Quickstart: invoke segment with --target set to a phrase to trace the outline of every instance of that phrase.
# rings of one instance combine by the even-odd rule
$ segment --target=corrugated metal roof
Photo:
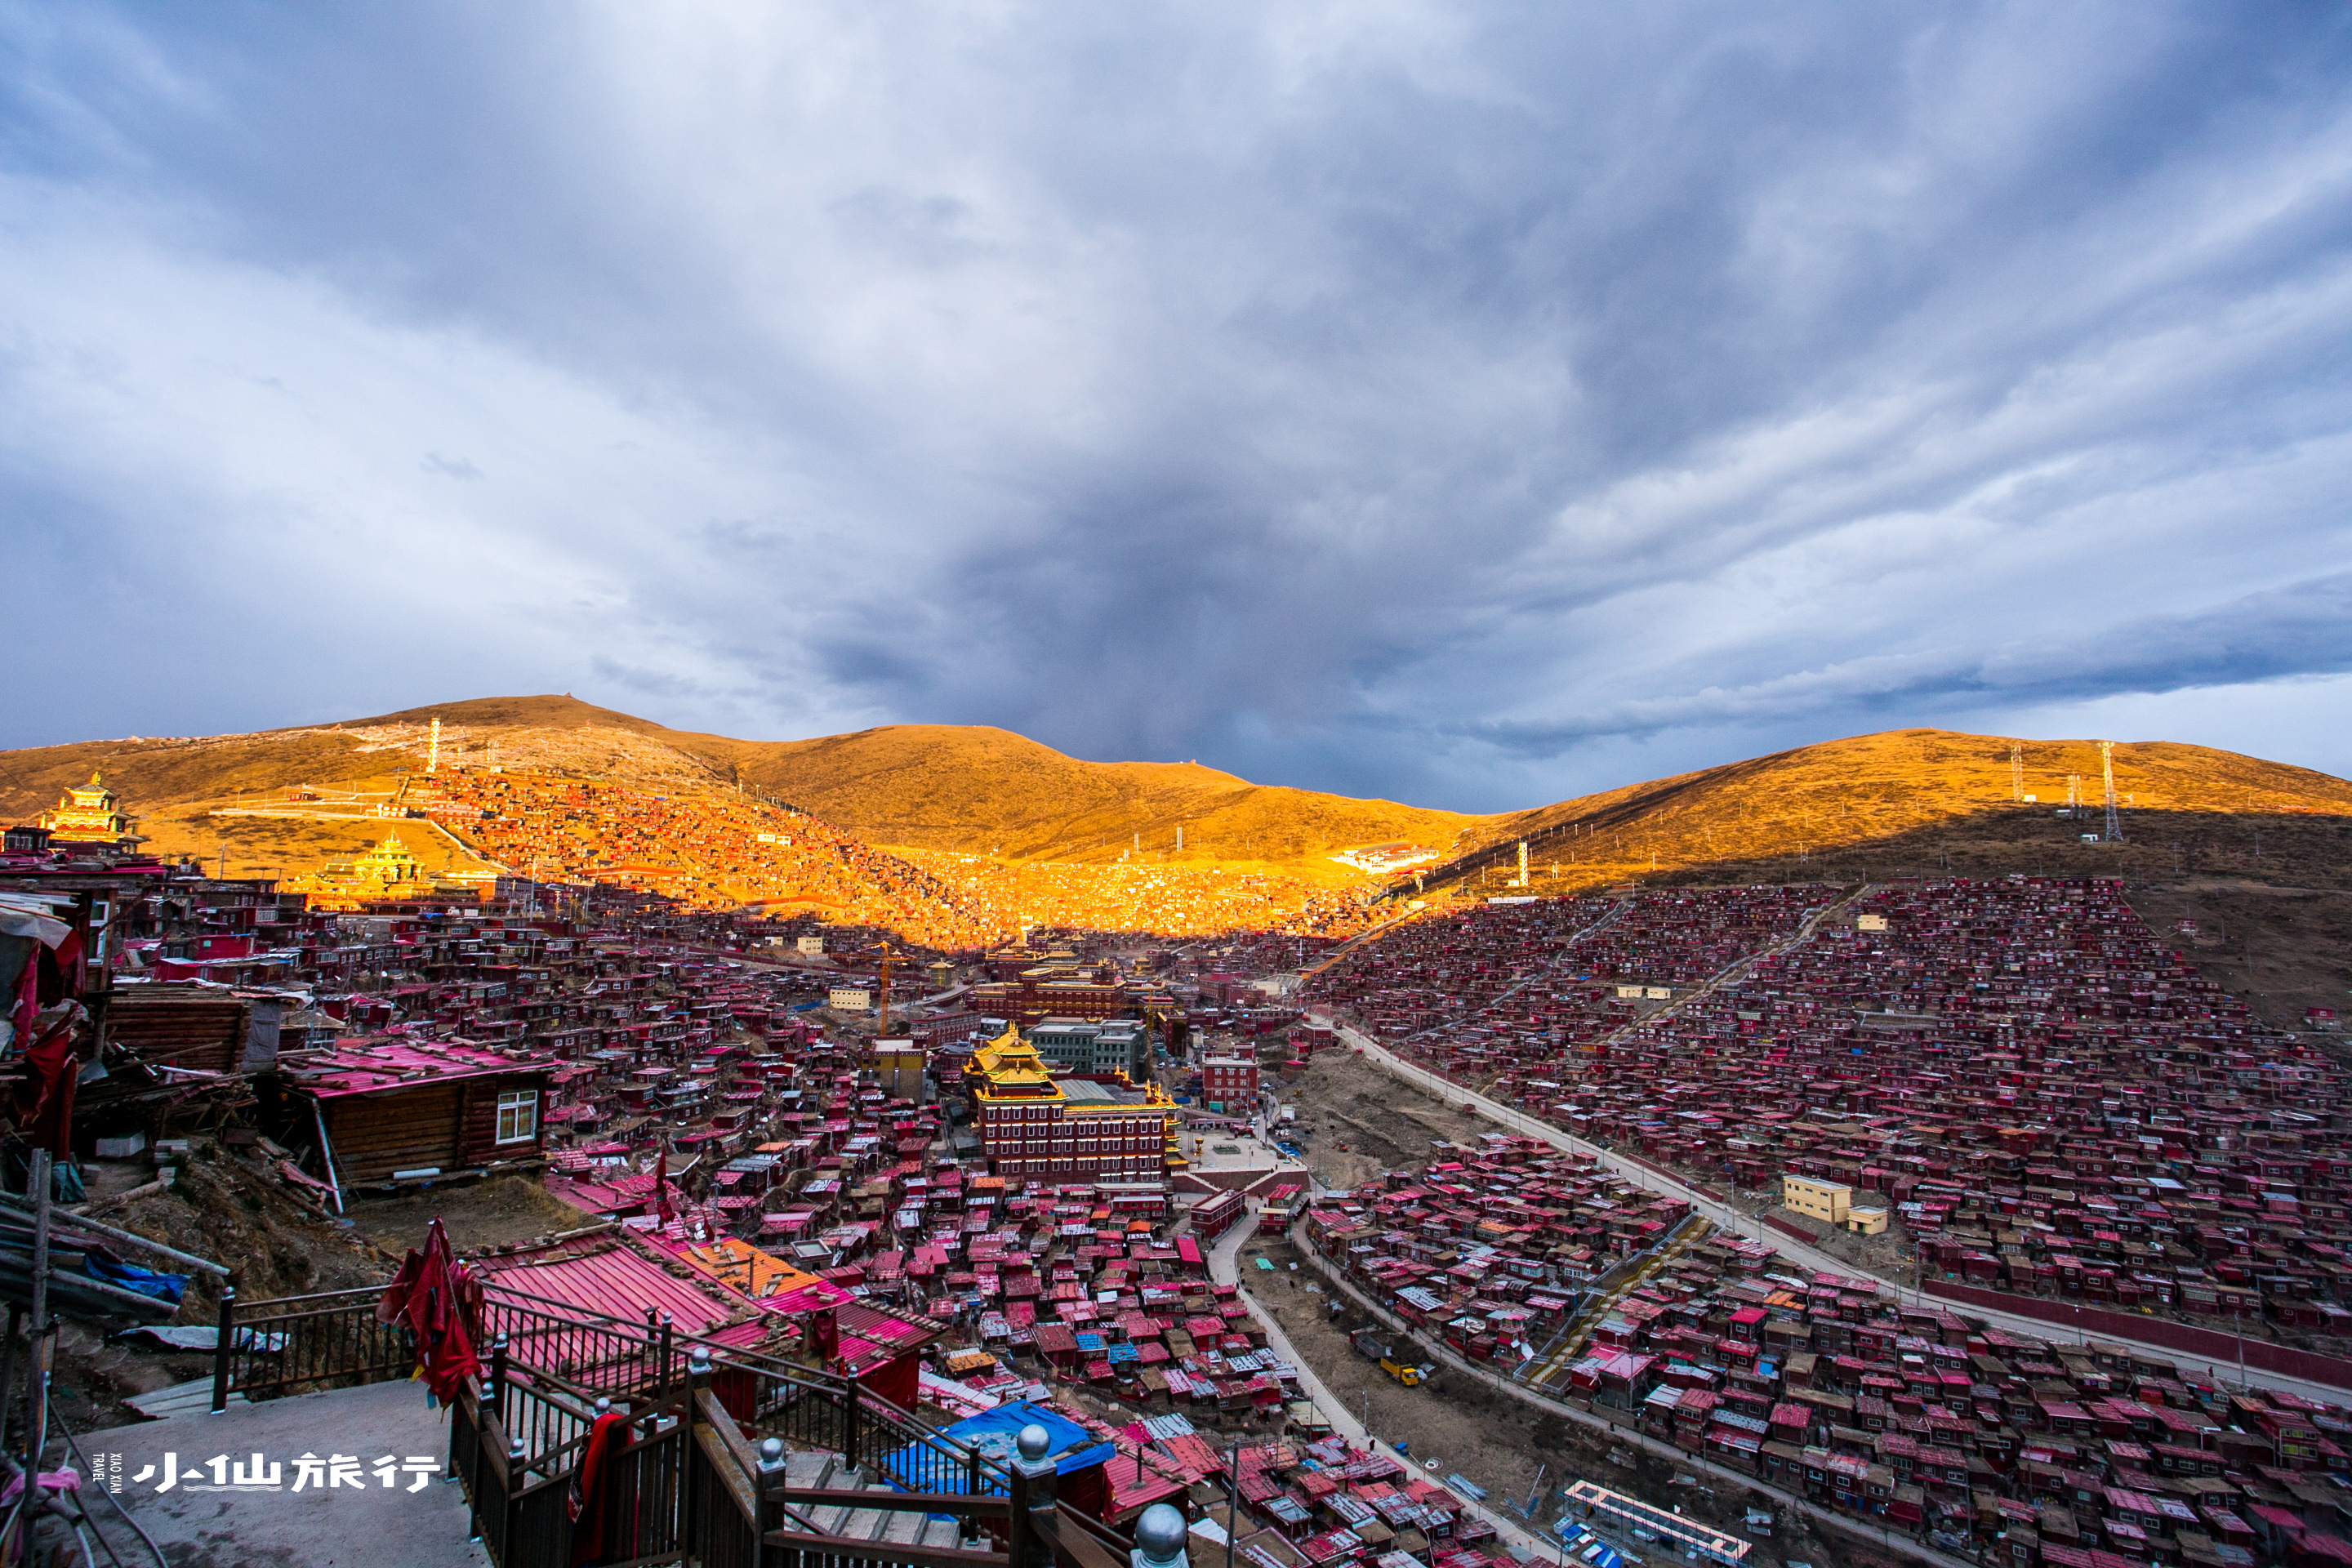
[[[578,1307],[634,1322],[642,1322],[648,1309],[669,1312],[676,1333],[706,1334],[751,1305],[717,1282],[683,1279],[626,1247],[617,1247],[540,1264],[529,1261],[528,1255],[478,1259],[492,1281],[528,1295]],[[752,1340],[761,1337],[766,1325],[754,1322]]]
[[[417,1084],[451,1081],[470,1077],[547,1071],[551,1059],[535,1057],[518,1060],[481,1047],[452,1042],[419,1043],[384,1037],[358,1041],[345,1040],[295,1075],[299,1087],[321,1100],[388,1090]]]

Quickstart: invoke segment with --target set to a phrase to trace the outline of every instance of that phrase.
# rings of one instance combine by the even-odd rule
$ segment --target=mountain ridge
[[[1167,861],[1280,865],[1337,881],[1358,879],[1329,858],[1342,850],[1401,841],[1429,851],[1428,882],[1491,873],[1525,839],[1544,883],[1563,884],[1713,866],[1808,865],[1819,852],[1967,828],[1979,838],[2080,839],[2053,825],[2070,773],[2093,808],[2100,798],[2096,742],[2024,740],[1916,728],[1839,738],[1509,812],[1478,816],[1257,783],[1194,763],[1086,762],[1009,731],[985,726],[895,724],[794,741],[751,741],[671,727],[558,693],[467,700],[344,721],[221,736],[99,741],[0,752],[0,813],[26,820],[97,768],[138,812],[187,827],[223,807],[301,784],[381,794],[425,765],[432,719],[442,720],[444,765],[539,768],[684,788],[741,786],[792,804],[871,844],[1030,861]],[[2152,741],[2115,746],[2118,794],[2131,817],[2166,812],[2204,818],[2278,813],[2352,820],[2352,783],[2306,769],[2185,743]],[[2011,798],[2011,747],[2017,747],[2033,811]]]

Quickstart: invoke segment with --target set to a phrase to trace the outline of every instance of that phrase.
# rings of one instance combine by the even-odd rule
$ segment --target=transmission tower
[[[2103,740],[2100,743],[2103,764],[2105,807],[2105,816],[2104,837],[2105,842],[2121,843],[2124,838],[2120,826],[2114,777],[2112,756],[2114,742]]]
[[[2013,803],[2023,803],[2021,745],[2013,742],[2011,749],[2011,764],[2012,778],[2012,794]]]

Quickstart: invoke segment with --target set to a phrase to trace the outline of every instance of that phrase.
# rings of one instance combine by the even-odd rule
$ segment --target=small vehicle
[[[1349,1336],[1352,1348],[1360,1354],[1376,1363],[1381,1370],[1407,1387],[1417,1387],[1427,1382],[1436,1370],[1434,1364],[1418,1364],[1398,1359],[1393,1346],[1372,1326],[1355,1330]]]

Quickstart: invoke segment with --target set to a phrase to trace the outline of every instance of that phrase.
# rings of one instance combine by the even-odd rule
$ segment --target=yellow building
[[[1157,1084],[1135,1085],[1120,1073],[1108,1083],[1082,1079],[1057,1079],[1032,1045],[1021,1038],[1016,1026],[976,1050],[965,1076],[977,1130],[992,1173],[1037,1180],[1135,1181],[1161,1179],[1168,1169],[1173,1142],[1174,1103]]]
[[[55,840],[73,842],[113,842],[134,837],[137,819],[120,811],[117,795],[102,784],[100,773],[94,770],[88,785],[68,788],[61,796],[58,806],[42,814],[37,825],[48,830]]]
[[[1853,1189],[1850,1185],[1784,1174],[1782,1180],[1784,1206],[1809,1216],[1834,1225],[1842,1225],[1851,1206]]]
[[[1854,1189],[1850,1185],[1783,1173],[1783,1206],[1812,1218],[1865,1235],[1880,1234],[1887,1228],[1889,1213],[1884,1206],[1856,1206],[1853,1202]]]
[[[879,1084],[887,1094],[919,1104],[923,1099],[929,1062],[928,1052],[914,1039],[903,1037],[873,1041],[872,1065]]]

